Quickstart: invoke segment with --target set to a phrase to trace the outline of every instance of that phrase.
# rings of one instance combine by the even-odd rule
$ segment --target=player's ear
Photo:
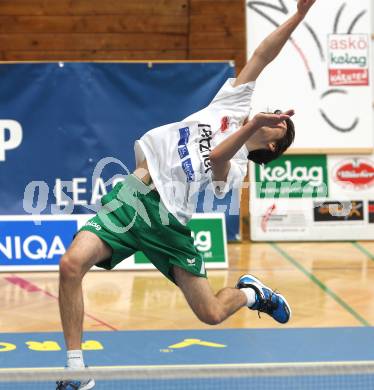
[[[276,148],[276,144],[273,142],[271,143],[269,143],[268,146],[269,150],[273,152],[275,152]]]

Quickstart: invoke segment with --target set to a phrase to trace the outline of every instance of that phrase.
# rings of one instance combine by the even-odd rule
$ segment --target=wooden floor
[[[374,242],[350,243],[331,243],[229,244],[230,269],[226,271],[209,271],[209,279],[215,291],[225,286],[234,286],[239,276],[249,271],[285,295],[293,310],[293,319],[286,327],[325,327],[374,325]],[[113,272],[91,272],[85,277],[84,286],[86,307],[85,330],[183,329],[210,328],[195,319],[179,290],[156,271]],[[30,273],[8,274],[3,273],[0,278],[0,292],[2,299],[0,314],[0,332],[61,331],[57,303],[58,273]],[[217,328],[246,328],[279,327],[276,323],[264,315],[259,319],[256,313],[244,308]]]

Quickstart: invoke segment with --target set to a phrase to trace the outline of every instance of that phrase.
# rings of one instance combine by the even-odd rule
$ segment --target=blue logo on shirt
[[[190,131],[189,127],[179,128],[180,138],[178,144],[178,151],[180,158],[182,161],[182,166],[183,170],[186,175],[187,179],[187,183],[188,182],[194,181],[195,175],[192,165],[192,162],[190,158],[185,158],[189,155],[189,151],[187,146],[189,139],[190,135]]]
[[[179,146],[186,145],[188,144],[190,133],[189,127],[183,127],[185,128],[180,128],[179,131],[180,135],[180,139],[178,143]]]
[[[191,159],[189,158],[183,161],[182,162],[182,167],[185,173],[187,178],[187,182],[195,181],[194,180],[194,176],[195,178],[194,171],[192,165]]]
[[[189,153],[188,149],[186,145],[184,145],[179,147],[178,148],[178,152],[181,160],[187,156],[189,155]]]
[[[179,131],[179,135],[178,150],[179,156],[182,161],[182,166],[183,170],[186,175],[187,179],[187,182],[194,181],[195,179],[195,173],[192,167],[192,162],[190,158],[185,158],[190,155],[187,145],[190,138],[190,128],[188,127],[182,127]]]

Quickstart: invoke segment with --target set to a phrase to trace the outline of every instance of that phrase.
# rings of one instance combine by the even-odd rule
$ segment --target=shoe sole
[[[85,387],[79,387],[79,390],[89,390],[95,387],[95,381],[93,380],[89,380],[91,381],[83,386]]]
[[[273,291],[272,289],[268,287],[263,283],[255,277],[253,275],[249,274],[245,274],[240,277],[239,280],[244,277],[249,277],[255,281],[257,283],[272,291]],[[287,322],[284,323],[286,323],[290,321],[292,317],[292,312],[291,308],[286,299],[282,294],[276,293],[277,295],[281,297],[286,304],[289,310],[289,318]]]

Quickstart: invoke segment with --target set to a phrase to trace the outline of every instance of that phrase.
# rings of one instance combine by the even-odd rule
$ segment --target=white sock
[[[247,299],[247,304],[246,304],[249,308],[255,304],[256,300],[256,294],[255,290],[249,287],[245,288],[241,288],[240,291],[241,291],[246,295]]]
[[[68,350],[67,353],[67,367],[71,369],[76,369],[85,368],[83,357],[83,353],[82,350]]]

